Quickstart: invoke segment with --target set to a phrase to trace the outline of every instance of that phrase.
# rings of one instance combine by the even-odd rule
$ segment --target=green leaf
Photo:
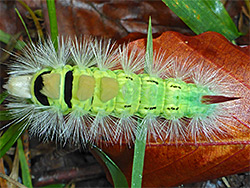
[[[5,121],[13,119],[12,118],[8,111],[0,111],[0,121]]]
[[[12,119],[11,118],[11,117],[8,112],[9,111],[0,111],[0,121],[4,121]],[[5,91],[4,92],[0,94],[0,104],[2,104],[2,103],[8,95],[8,93],[9,92]]]
[[[0,104],[2,104],[2,103],[8,95],[8,93],[9,92],[5,91],[4,92],[0,94]]]
[[[58,32],[57,19],[56,14],[55,1],[53,0],[47,0],[48,13],[50,22],[50,24],[51,38],[54,43],[54,46],[57,51],[58,45]]]
[[[24,123],[17,123],[19,124],[14,124],[8,128],[6,132],[0,137],[0,158],[8,151],[20,136],[25,130],[26,128]]]
[[[228,13],[225,9],[221,1],[219,0],[161,0],[181,19],[197,34],[199,34],[208,31],[214,31],[224,35],[227,39],[231,41],[239,37],[243,33],[238,32],[236,27]]]
[[[119,187],[128,187],[128,184],[126,178],[122,172],[119,168],[104,152],[99,148],[98,147],[93,145],[93,149],[103,161],[108,169],[112,177],[114,185],[114,187],[118,188]]]
[[[23,32],[19,32],[13,35],[11,35],[10,39],[3,50],[5,52],[3,53],[2,54],[0,58],[0,62],[4,62],[9,59],[9,58],[11,55],[14,56],[11,52],[13,51],[22,33]]]
[[[34,187],[32,185],[31,176],[29,171],[29,167],[24,153],[23,147],[22,140],[19,138],[17,142],[18,152],[21,166],[22,176],[23,184],[28,187],[30,188]]]
[[[54,184],[52,185],[47,185],[39,188],[65,188],[66,185],[64,184]],[[68,185],[68,187],[69,187],[69,186]]]
[[[11,35],[6,33],[1,30],[0,31],[0,41],[6,44],[8,44],[10,41],[12,36]],[[24,48],[26,44],[25,42],[18,40],[15,46],[15,49],[20,50]]]

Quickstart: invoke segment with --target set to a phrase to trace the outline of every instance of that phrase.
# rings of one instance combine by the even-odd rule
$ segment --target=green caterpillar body
[[[126,114],[130,116],[136,116],[143,118],[149,114],[162,117],[171,120],[185,117],[190,118],[203,114],[207,116],[213,112],[213,106],[202,103],[202,96],[207,95],[213,95],[214,93],[207,88],[199,87],[192,83],[187,83],[175,78],[162,79],[162,78],[153,77],[147,74],[127,74],[122,70],[112,70],[103,71],[96,67],[83,69],[78,66],[74,66],[66,65],[65,67],[51,70],[45,69],[34,75],[31,86],[34,93],[32,99],[33,102],[40,105],[45,105],[56,106],[61,109],[63,114],[66,115],[75,109],[79,109],[94,116],[101,112],[106,115],[111,115],[119,118],[121,114]],[[38,78],[42,75],[52,76],[50,75],[56,74],[60,75],[60,85],[56,85],[57,89],[61,91],[58,98],[53,98],[46,96],[35,90],[40,87],[36,85],[37,78]],[[68,89],[66,83],[71,84],[70,89]],[[41,98],[41,94],[45,101],[45,103]],[[82,82],[79,81],[81,77]]]
[[[144,50],[139,50],[134,47],[129,48],[125,46],[116,48],[109,41],[85,40],[81,42],[69,40],[67,44],[63,38],[58,44],[58,51],[54,50],[52,40],[36,45],[32,44],[23,51],[23,56],[19,56],[16,61],[10,68],[10,78],[5,87],[12,97],[7,106],[16,122],[24,121],[31,133],[45,140],[58,140],[62,142],[70,141],[76,144],[84,145],[89,142],[97,142],[104,139],[112,143],[134,143],[137,127],[144,124],[148,126],[147,132],[149,141],[153,139],[171,143],[182,142],[187,139],[198,141],[201,135],[205,135],[205,139],[210,140],[219,133],[224,134],[226,129],[222,121],[229,116],[228,110],[230,106],[219,103],[207,103],[203,101],[203,96],[216,96],[221,94],[220,78],[215,70],[201,64],[195,69],[190,69],[187,62],[184,67],[176,61],[164,59],[164,54],[160,51],[154,54],[153,64],[149,65],[145,61]],[[144,69],[144,73],[140,72]]]

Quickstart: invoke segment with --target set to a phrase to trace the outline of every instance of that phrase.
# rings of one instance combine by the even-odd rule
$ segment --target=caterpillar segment
[[[164,61],[164,53],[154,53],[154,64],[148,68],[145,73],[141,72],[144,65],[144,53],[134,48],[130,51],[125,45],[117,48],[109,41],[98,41],[94,39],[87,41],[83,38],[83,42],[71,41],[59,43],[58,51],[53,50],[48,54],[49,49],[53,46],[50,39],[44,44],[32,45],[24,51],[24,56],[20,56],[11,68],[11,76],[5,87],[13,97],[7,106],[18,121],[25,121],[31,133],[38,136],[46,141],[56,139],[63,143],[70,141],[76,145],[97,142],[103,139],[112,144],[125,142],[129,144],[134,142],[137,127],[139,123],[148,125],[148,141],[153,139],[164,142],[176,142],[186,140],[191,135],[195,140],[199,138],[199,134],[205,132],[211,140],[215,133],[222,130],[222,123],[218,121],[218,112],[221,108],[220,104],[203,102],[203,96],[209,96],[220,95],[209,86],[197,84],[197,79],[187,83],[180,78],[170,76],[177,64],[172,59]],[[212,127],[207,124],[212,119],[216,126]],[[123,69],[114,69],[119,63]],[[214,77],[215,72],[210,70]],[[30,57],[31,51],[34,56]],[[188,76],[192,75],[191,70]]]

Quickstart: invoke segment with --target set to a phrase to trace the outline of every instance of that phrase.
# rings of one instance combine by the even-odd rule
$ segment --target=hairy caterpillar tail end
[[[82,41],[60,38],[58,45],[58,51],[56,51],[50,38],[45,43],[31,44],[22,51],[23,55],[17,57],[16,61],[10,65],[10,79],[4,87],[11,95],[7,107],[15,119],[13,123],[24,121],[25,126],[29,128],[31,134],[36,135],[45,141],[52,140],[57,140],[62,143],[68,142],[78,145],[84,145],[103,140],[110,144],[123,143],[131,144],[134,142],[138,124],[148,124],[148,141],[157,141],[177,144],[191,139],[196,143],[203,141],[211,141],[216,137],[232,132],[232,128],[224,123],[231,118],[232,108],[232,100],[235,106],[239,97],[230,92],[230,85],[220,76],[219,71],[200,63],[195,67],[191,67],[189,58],[183,63],[178,62],[178,58],[166,58],[163,51],[154,52],[153,65],[144,70],[144,50],[140,50],[135,47],[129,48],[125,45],[116,47],[110,40],[83,39]]]

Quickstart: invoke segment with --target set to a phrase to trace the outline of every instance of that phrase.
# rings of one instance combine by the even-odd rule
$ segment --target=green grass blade
[[[25,3],[21,0],[17,0],[30,14],[33,20],[37,30],[38,35],[43,41],[44,37],[43,32],[42,33],[42,28],[38,20],[38,19],[35,14],[26,3]]]
[[[10,41],[12,36],[11,35],[4,32],[5,31],[0,30],[0,42],[4,42],[2,43],[8,44]],[[20,50],[24,48],[26,44],[25,42],[18,40],[15,46],[15,49]]]
[[[132,171],[131,188],[137,188],[142,186],[142,178],[144,162],[145,150],[146,146],[147,130],[147,125],[148,124],[139,122],[139,124],[137,128],[137,132],[136,137],[134,152],[133,164]],[[146,70],[152,70],[153,68],[153,38],[152,33],[151,18],[150,16],[149,21],[148,29],[147,44],[145,58]]]
[[[8,128],[6,132],[0,137],[0,158],[2,157],[17,140],[20,136],[25,130],[25,124],[23,123],[18,123],[20,124],[15,124]]]
[[[50,22],[51,38],[54,43],[54,46],[57,51],[58,45],[58,32],[57,19],[56,14],[55,1],[53,0],[47,0],[47,5],[49,18]]]
[[[108,169],[112,177],[113,183],[114,183],[114,187],[118,188],[119,187],[128,187],[128,184],[126,178],[122,172],[116,164],[104,153],[101,149],[96,146],[93,146],[93,149],[103,161]]]
[[[214,31],[224,35],[227,39],[231,41],[239,37],[243,33],[238,32],[236,27],[228,13],[225,9],[221,1],[219,0],[161,0],[181,19],[197,34],[199,34],[208,31]]]
[[[151,17],[149,17],[148,31],[147,40],[146,52],[145,61],[145,65],[144,69],[147,73],[151,70],[153,69],[153,43],[152,30],[151,21]]]
[[[18,15],[18,16],[22,23],[24,27],[30,41],[32,44],[32,40],[29,32],[23,19],[21,15],[17,9],[15,7],[15,10]]]
[[[135,144],[133,161],[132,174],[131,184],[131,188],[135,188],[142,187],[142,178],[144,162],[145,150],[146,146],[147,130],[147,123],[141,124],[141,122],[137,128],[137,132]]]
[[[18,152],[21,166],[22,176],[23,184],[29,188],[30,188],[34,187],[32,185],[31,176],[29,170],[28,164],[24,153],[23,147],[22,140],[19,138],[17,142]]]

